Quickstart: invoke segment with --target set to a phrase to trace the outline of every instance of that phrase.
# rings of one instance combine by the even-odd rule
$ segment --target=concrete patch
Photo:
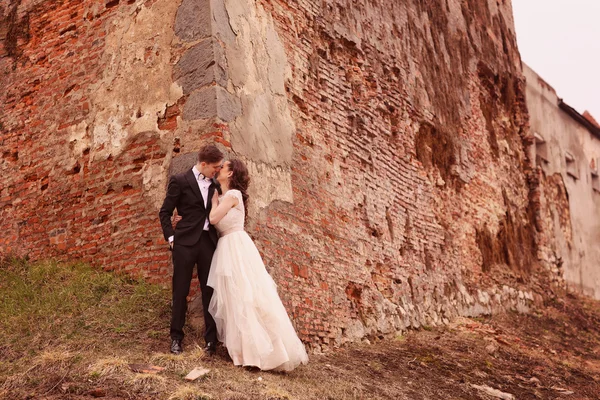
[[[169,169],[169,176],[178,174],[183,173],[192,168],[196,164],[198,157],[198,152],[191,152],[184,154],[180,155],[172,159]]]
[[[229,18],[230,26],[237,35],[235,43],[226,43],[226,52],[229,68],[230,79],[236,94],[240,99],[242,106],[242,114],[231,123],[232,146],[235,151],[254,161],[266,163],[275,166],[289,166],[292,154],[292,135],[295,129],[288,105],[284,82],[292,76],[283,45],[275,30],[272,18],[260,5],[248,0],[226,0],[225,5]]]
[[[141,132],[158,131],[157,118],[163,111],[166,104],[175,104],[182,94],[180,89],[172,85],[171,45],[174,35],[172,24],[164,21],[173,21],[179,5],[178,1],[159,0],[148,7],[142,6],[135,18],[116,18],[111,21],[106,39],[106,49],[104,53],[102,63],[107,66],[101,79],[92,93],[90,111],[93,121],[89,121],[92,134],[92,147],[91,151],[93,159],[101,159],[110,154],[116,156],[122,149],[128,139]]]

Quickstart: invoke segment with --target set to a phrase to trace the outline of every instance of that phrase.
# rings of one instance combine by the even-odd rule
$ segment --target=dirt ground
[[[116,357],[112,371],[87,375],[60,372],[43,387],[36,386],[35,382],[4,392],[4,398],[61,399],[317,399],[600,399],[600,306],[598,302],[569,295],[561,299],[549,302],[545,308],[524,316],[514,313],[482,319],[460,318],[447,327],[410,332],[404,336],[349,346],[332,353],[312,356],[309,364],[287,374],[265,372],[232,366],[222,347],[214,358],[207,358],[190,338],[183,356],[178,357],[165,354],[165,340],[149,339]],[[159,374],[135,374],[125,369],[123,363],[133,359],[135,353],[140,360],[166,368]],[[186,383],[182,377],[194,364],[211,370],[206,376],[192,383]],[[107,356],[88,352],[86,358]]]
[[[326,399],[568,399],[600,399],[600,302],[566,293],[548,292],[553,297],[527,314],[508,313],[486,318],[459,318],[447,326],[410,331],[404,335],[385,339],[371,338],[369,342],[349,345],[325,354],[311,354],[309,364],[288,373],[274,373],[233,366],[224,348],[219,348],[216,356],[208,357],[202,350],[201,330],[193,323],[188,327],[182,356],[168,353],[169,300],[170,292],[162,288],[117,277],[82,264],[32,263],[14,261],[0,266],[0,399],[80,400],[97,398],[110,399],[204,400],[211,399],[319,400]],[[196,367],[210,369],[206,375],[192,382],[183,378]],[[159,367],[160,371],[141,371],[134,364]]]

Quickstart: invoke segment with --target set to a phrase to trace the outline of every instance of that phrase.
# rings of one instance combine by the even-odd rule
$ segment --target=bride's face
[[[230,167],[231,167],[230,162],[226,161],[221,169],[218,173],[217,177],[217,181],[222,185],[224,184],[228,184],[233,172]]]

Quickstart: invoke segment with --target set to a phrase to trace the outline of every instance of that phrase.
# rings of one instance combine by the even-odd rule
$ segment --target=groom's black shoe
[[[207,354],[211,356],[216,354],[216,342],[207,342],[206,346],[205,346],[204,350]]]
[[[170,350],[171,353],[174,354],[181,354],[183,351],[182,344],[182,340],[180,339],[173,339],[171,343]]]

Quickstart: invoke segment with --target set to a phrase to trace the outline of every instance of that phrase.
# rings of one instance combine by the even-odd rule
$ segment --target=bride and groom
[[[264,370],[291,370],[300,364],[307,363],[308,357],[303,344],[298,338],[285,309],[277,293],[276,285],[266,270],[257,248],[244,230],[245,214],[249,181],[248,170],[242,161],[235,159],[223,162],[224,156],[216,146],[208,145],[199,150],[197,164],[187,172],[170,177],[165,199],[159,213],[163,232],[173,254],[171,339],[171,353],[178,354],[182,352],[183,329],[187,308],[187,300],[195,264],[201,288],[205,328],[206,352],[212,355],[216,352],[217,340],[223,343],[235,365],[254,366]],[[171,220],[174,209],[180,217],[174,229]]]

